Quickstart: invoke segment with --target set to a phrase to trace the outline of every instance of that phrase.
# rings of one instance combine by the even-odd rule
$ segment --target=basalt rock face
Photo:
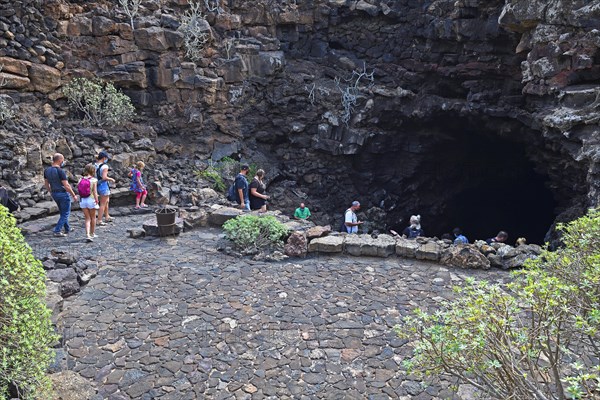
[[[77,171],[102,147],[116,155],[115,173],[125,185],[128,164],[141,159],[149,164],[148,178],[162,181],[180,203],[190,203],[199,184],[191,172],[206,165],[205,160],[232,156],[256,162],[266,168],[275,207],[291,211],[304,199],[318,221],[340,225],[326,215],[340,215],[349,201],[359,199],[365,209],[378,207],[375,228],[386,229],[416,211],[445,229],[462,222],[457,207],[474,198],[490,205],[490,214],[504,205],[490,201],[498,196],[527,213],[536,206],[523,204],[517,193],[531,187],[530,180],[537,175],[548,196],[532,192],[529,198],[553,197],[551,218],[542,222],[547,229],[556,215],[563,220],[599,203],[598,81],[600,77],[598,4],[583,1],[449,0],[396,1],[362,0],[265,1],[209,1],[201,5],[208,41],[198,62],[186,59],[180,23],[189,6],[185,0],[145,1],[132,27],[126,15],[110,1],[0,1],[0,62],[5,94],[10,96],[22,118],[0,129],[1,178],[30,206],[43,199],[39,171],[53,151],[66,152]],[[71,118],[59,87],[74,76],[100,77],[113,82],[134,100],[140,118],[130,125],[103,130],[83,128]]]

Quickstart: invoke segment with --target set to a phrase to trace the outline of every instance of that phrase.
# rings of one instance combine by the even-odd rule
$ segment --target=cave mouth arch
[[[568,206],[567,201],[557,190],[556,175],[552,179],[548,163],[552,158],[551,151],[545,148],[540,135],[511,120],[500,123],[483,119],[439,118],[429,123],[407,123],[393,135],[379,135],[373,138],[365,152],[357,156],[353,163],[357,174],[355,185],[364,189],[363,195],[370,198],[370,204],[383,208],[387,215],[386,227],[398,230],[407,227],[410,214],[421,214],[423,227],[427,236],[438,236],[451,232],[454,227],[460,227],[471,241],[493,237],[500,229],[509,232],[509,243],[513,243],[519,237],[526,237],[529,243],[543,244],[558,214]]]

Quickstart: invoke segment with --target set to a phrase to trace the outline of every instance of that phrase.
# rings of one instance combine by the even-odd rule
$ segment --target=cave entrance
[[[540,142],[540,136],[513,122],[475,121],[445,118],[442,126],[440,120],[423,124],[403,124],[401,132],[393,136],[382,135],[374,138],[368,150],[355,159],[354,166],[358,172],[355,184],[367,190],[362,194],[371,200],[371,205],[377,205],[387,211],[387,226],[396,230],[406,228],[411,214],[421,214],[423,228],[428,236],[439,236],[451,232],[454,227],[460,227],[471,242],[492,237],[500,230],[509,232],[509,242],[513,243],[519,237],[526,237],[529,243],[542,244],[557,215],[558,197],[550,188],[550,180],[542,154],[545,150]]]
[[[500,229],[509,232],[509,240],[512,244],[518,237],[526,237],[529,243],[543,243],[546,235],[556,216],[557,203],[554,195],[548,187],[548,177],[536,171],[534,163],[528,158],[526,149],[522,144],[509,141],[498,136],[477,134],[474,132],[464,131],[452,134],[452,140],[439,144],[436,148],[439,159],[444,160],[443,167],[457,169],[446,174],[442,172],[448,186],[455,185],[455,188],[448,188],[449,196],[443,209],[443,215],[432,215],[431,223],[439,219],[439,224],[432,226],[431,233],[438,235],[451,231],[455,227],[460,227],[471,240],[493,237]]]

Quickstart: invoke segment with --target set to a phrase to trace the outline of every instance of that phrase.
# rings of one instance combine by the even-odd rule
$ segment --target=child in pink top
[[[144,203],[147,195],[146,187],[142,179],[142,172],[146,165],[141,161],[136,162],[136,167],[132,168],[129,174],[131,178],[130,190],[132,190],[136,195],[136,209],[149,207]]]

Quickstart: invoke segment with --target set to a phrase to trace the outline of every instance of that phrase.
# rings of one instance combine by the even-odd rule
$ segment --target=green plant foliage
[[[399,335],[412,341],[414,354],[405,364],[409,371],[432,376],[442,373],[447,373],[475,386],[487,395],[500,399],[563,399],[598,398],[600,377],[600,334],[600,211],[592,210],[586,216],[562,226],[564,247],[553,253],[546,249],[539,258],[530,262],[526,268],[513,274],[514,282],[501,286],[469,279],[463,287],[457,289],[457,300],[446,302],[435,314],[416,309],[414,316],[406,317],[403,324],[396,327]]]
[[[104,82],[97,80],[91,80],[83,78],[75,78],[62,87],[63,94],[66,96],[71,107],[78,112],[82,112],[85,121],[94,126],[116,125],[132,119],[135,113],[135,109],[129,97],[116,89],[112,83]]]
[[[213,187],[216,191],[221,192],[225,192],[227,188],[225,183],[219,171],[213,167],[208,167],[206,170],[197,172],[197,176],[201,178],[205,179],[213,183]]]
[[[49,382],[45,375],[54,353],[50,346],[58,339],[54,333],[50,319],[51,313],[45,304],[45,273],[39,260],[34,257],[31,249],[16,226],[16,221],[4,206],[0,206],[0,398],[8,398],[8,388],[12,385],[19,389],[21,399],[48,398]]]
[[[285,237],[288,233],[288,228],[272,216],[241,215],[226,222],[223,226],[227,236],[231,240],[235,243],[236,247],[246,254],[254,254],[262,250],[282,245]]]

